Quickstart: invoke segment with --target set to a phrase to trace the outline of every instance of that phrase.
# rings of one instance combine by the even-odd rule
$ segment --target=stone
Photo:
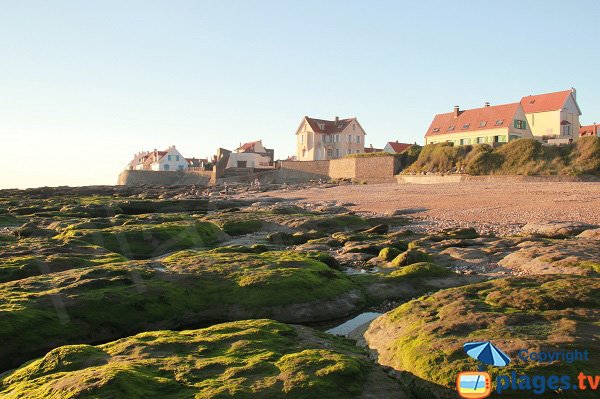
[[[522,227],[521,232],[523,234],[549,238],[560,238],[577,235],[587,230],[597,227],[583,222],[573,221],[541,221],[537,222],[531,222]]]

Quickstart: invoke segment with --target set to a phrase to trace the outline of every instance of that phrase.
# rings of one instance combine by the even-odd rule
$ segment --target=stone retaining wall
[[[600,182],[600,177],[596,176],[570,176],[564,175],[542,176],[505,175],[494,175],[474,176],[462,174],[453,174],[451,175],[400,175],[396,176],[397,182],[401,184],[407,183],[418,184],[429,184],[452,183],[457,183],[467,181],[494,182],[536,182],[540,183],[547,182]]]
[[[137,170],[124,170],[119,175],[117,184],[120,185],[130,186],[153,185],[163,186],[190,185],[207,186],[211,184],[212,172],[208,171],[191,172],[183,171],[159,171]]]

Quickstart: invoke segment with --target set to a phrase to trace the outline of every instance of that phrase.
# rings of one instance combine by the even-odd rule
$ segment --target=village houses
[[[440,142],[451,142],[457,145],[483,143],[498,144],[521,138],[535,138],[545,143],[552,144],[560,144],[572,142],[578,138],[580,109],[576,101],[576,90],[572,88],[568,90],[524,97],[517,103],[490,106],[488,102],[481,108],[462,110],[457,105],[452,112],[436,115],[425,135],[425,145]]]
[[[366,133],[356,118],[340,119],[337,117],[333,120],[325,120],[312,118],[305,116],[302,120],[296,132],[297,149],[296,154],[297,160],[301,161],[324,160],[340,158],[350,154],[364,153],[364,143]]]
[[[192,168],[201,168],[207,163],[207,159],[189,158],[185,158],[177,149],[174,145],[163,151],[159,151],[155,149],[152,151],[146,151],[135,154],[132,161],[127,165],[126,169],[131,170],[171,171],[183,171]]]
[[[254,169],[270,169],[274,168],[274,150],[265,148],[262,143],[262,140],[258,140],[242,144],[235,150],[229,154],[229,158],[225,169],[237,168]]]

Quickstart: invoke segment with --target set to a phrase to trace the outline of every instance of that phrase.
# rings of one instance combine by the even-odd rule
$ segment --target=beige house
[[[532,133],[528,125],[525,113],[520,103],[515,103],[491,106],[487,102],[484,107],[466,110],[461,110],[455,105],[453,112],[436,115],[425,135],[425,144],[430,144],[442,142],[451,142],[457,145],[464,145],[481,143],[498,144],[521,138],[533,138]]]
[[[525,112],[528,123],[532,132],[533,136],[541,141],[552,144],[566,143],[576,140],[579,136],[579,130],[580,124],[579,119],[581,112],[576,100],[576,90],[572,87],[571,89],[557,92],[528,96],[521,99],[521,104]]]
[[[229,154],[229,158],[225,169],[235,168],[258,169],[270,169],[274,168],[273,157],[274,159],[274,151],[271,149],[267,149],[262,145],[262,140],[245,143],[239,147],[233,152]]]
[[[312,118],[305,116],[301,122],[296,132],[297,142],[296,158],[300,161],[323,160],[340,158],[350,154],[363,153],[365,137],[366,133],[356,118],[340,119],[337,117],[333,120],[325,120]]]

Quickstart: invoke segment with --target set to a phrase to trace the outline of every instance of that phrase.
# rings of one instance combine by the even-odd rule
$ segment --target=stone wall
[[[119,175],[117,185],[133,186],[150,185],[166,186],[183,185],[191,185],[206,186],[210,185],[212,175],[212,171],[200,171],[196,172],[178,171],[159,171],[137,170],[124,170]]]
[[[368,182],[395,182],[395,176],[400,170],[400,158],[392,156],[381,156],[377,157],[352,157],[321,161],[282,161],[280,164],[279,180],[291,182],[309,180],[312,179],[350,179]]]
[[[324,179],[328,180],[329,178],[330,161],[325,160],[323,161],[280,161],[277,180],[279,182],[286,182],[291,183],[311,180]]]

